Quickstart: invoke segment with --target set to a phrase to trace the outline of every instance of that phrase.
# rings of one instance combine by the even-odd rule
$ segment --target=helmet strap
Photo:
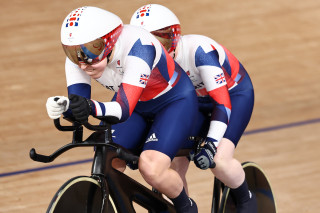
[[[172,58],[175,59],[178,53],[177,50],[177,45],[173,50],[173,54]]]
[[[107,62],[108,64],[110,60],[110,56],[112,55],[113,50],[111,50],[109,54],[108,54],[106,58],[107,58]]]

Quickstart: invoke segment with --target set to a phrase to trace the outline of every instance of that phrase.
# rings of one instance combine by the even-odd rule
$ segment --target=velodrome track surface
[[[253,117],[236,151],[236,157],[241,161],[253,161],[259,164],[267,173],[274,191],[278,209],[282,213],[300,212],[309,213],[317,212],[320,207],[319,200],[320,161],[318,155],[320,148],[320,76],[319,71],[320,27],[320,2],[316,0],[302,1],[281,1],[271,0],[267,1],[233,0],[227,1],[191,0],[161,1],[149,1],[162,4],[173,10],[181,21],[183,34],[203,34],[211,37],[231,50],[242,62],[250,74],[255,88],[256,99]],[[56,190],[68,179],[77,175],[89,175],[90,171],[92,152],[87,149],[72,150],[51,164],[46,165],[29,160],[29,149],[35,147],[39,153],[49,154],[57,148],[71,140],[71,134],[58,132],[46,113],[45,104],[47,97],[55,95],[66,95],[64,68],[64,54],[60,44],[60,26],[67,13],[79,6],[90,5],[104,8],[119,15],[127,25],[132,14],[139,6],[150,2],[140,0],[94,1],[75,0],[69,1],[12,0],[1,2],[0,25],[0,60],[1,64],[0,81],[1,88],[0,101],[0,213],[14,213],[45,212],[48,204]],[[202,171],[191,165],[188,176],[190,194],[196,201],[201,213],[209,212],[211,201],[211,184],[213,178],[209,171]],[[93,83],[94,91],[93,98],[99,100],[108,100],[111,94],[99,85]],[[139,174],[135,170],[126,172],[143,182]]]

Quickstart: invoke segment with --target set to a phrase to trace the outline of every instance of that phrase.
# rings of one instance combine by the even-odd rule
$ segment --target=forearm
[[[115,117],[120,120],[121,120],[122,116],[122,111],[121,107],[119,103],[115,101],[107,102],[100,102],[93,100],[92,100],[94,104],[93,105],[91,109],[91,115],[96,116],[101,116],[105,117],[110,116]]]

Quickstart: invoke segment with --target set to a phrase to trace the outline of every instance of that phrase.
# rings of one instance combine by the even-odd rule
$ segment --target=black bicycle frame
[[[73,126],[61,126],[59,119],[55,119],[54,122],[57,129],[61,131],[73,131],[73,138],[72,142],[58,149],[52,154],[48,156],[37,154],[34,148],[30,150],[30,156],[33,160],[46,163],[51,162],[60,155],[69,150],[76,147],[84,147],[86,146],[95,147],[95,153],[91,170],[91,177],[97,180],[101,186],[103,203],[102,201],[101,213],[105,211],[107,208],[109,193],[113,199],[117,210],[121,213],[135,213],[132,203],[133,201],[146,209],[151,213],[164,212],[174,213],[175,210],[172,204],[162,197],[162,194],[156,193],[119,171],[113,168],[111,163],[113,158],[120,158],[126,161],[137,162],[139,158],[124,148],[111,142],[111,124],[105,124],[102,126],[95,126],[88,123],[82,124],[87,128],[91,130],[95,130],[86,140],[82,141],[83,133],[83,128],[81,124],[75,122]]]

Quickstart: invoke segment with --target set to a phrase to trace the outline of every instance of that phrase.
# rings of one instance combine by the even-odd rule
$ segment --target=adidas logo
[[[146,143],[153,141],[158,141],[158,139],[155,134],[154,132],[151,136],[150,134],[150,137],[146,140],[145,144]]]
[[[115,130],[113,129],[111,130],[112,136],[112,138],[116,138],[116,136],[114,134]]]

